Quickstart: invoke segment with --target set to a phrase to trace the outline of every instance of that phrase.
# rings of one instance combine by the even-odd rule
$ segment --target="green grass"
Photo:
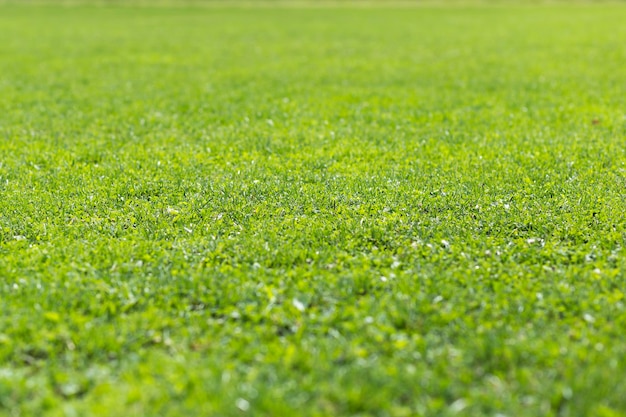
[[[22,7],[0,6],[0,416],[264,416],[454,416],[626,416],[626,299],[626,65],[626,6],[305,9]]]

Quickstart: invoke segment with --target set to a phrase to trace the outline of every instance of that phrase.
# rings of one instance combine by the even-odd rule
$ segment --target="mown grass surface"
[[[279,9],[75,8],[3,6],[0,13],[0,416],[348,415],[407,416],[417,415],[626,416],[625,212],[626,7],[457,8],[290,10]]]

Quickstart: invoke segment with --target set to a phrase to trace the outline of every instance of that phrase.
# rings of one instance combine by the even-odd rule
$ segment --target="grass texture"
[[[0,12],[0,416],[591,416],[626,416],[626,260],[624,250],[626,235],[626,6],[461,7],[289,9],[274,8],[75,7],[3,5]]]

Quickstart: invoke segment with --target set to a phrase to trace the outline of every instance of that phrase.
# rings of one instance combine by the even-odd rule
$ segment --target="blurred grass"
[[[48,7],[3,6],[0,18],[0,415],[391,415],[617,416],[626,414],[625,272],[626,201],[625,196],[626,10],[623,6],[359,9]]]
[[[304,8],[371,7],[382,8],[395,7],[466,7],[470,6],[475,7],[495,6],[499,7],[514,6],[552,6],[557,5],[564,6],[615,5],[625,4],[626,0],[0,0],[0,4],[11,5],[54,5],[77,6],[83,5],[100,6],[153,7],[241,7],[266,8],[271,7]]]

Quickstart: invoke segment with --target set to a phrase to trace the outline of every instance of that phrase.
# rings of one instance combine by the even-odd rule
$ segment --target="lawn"
[[[0,416],[622,416],[626,415],[626,46],[626,5],[367,7],[208,7],[32,6],[0,5]]]

